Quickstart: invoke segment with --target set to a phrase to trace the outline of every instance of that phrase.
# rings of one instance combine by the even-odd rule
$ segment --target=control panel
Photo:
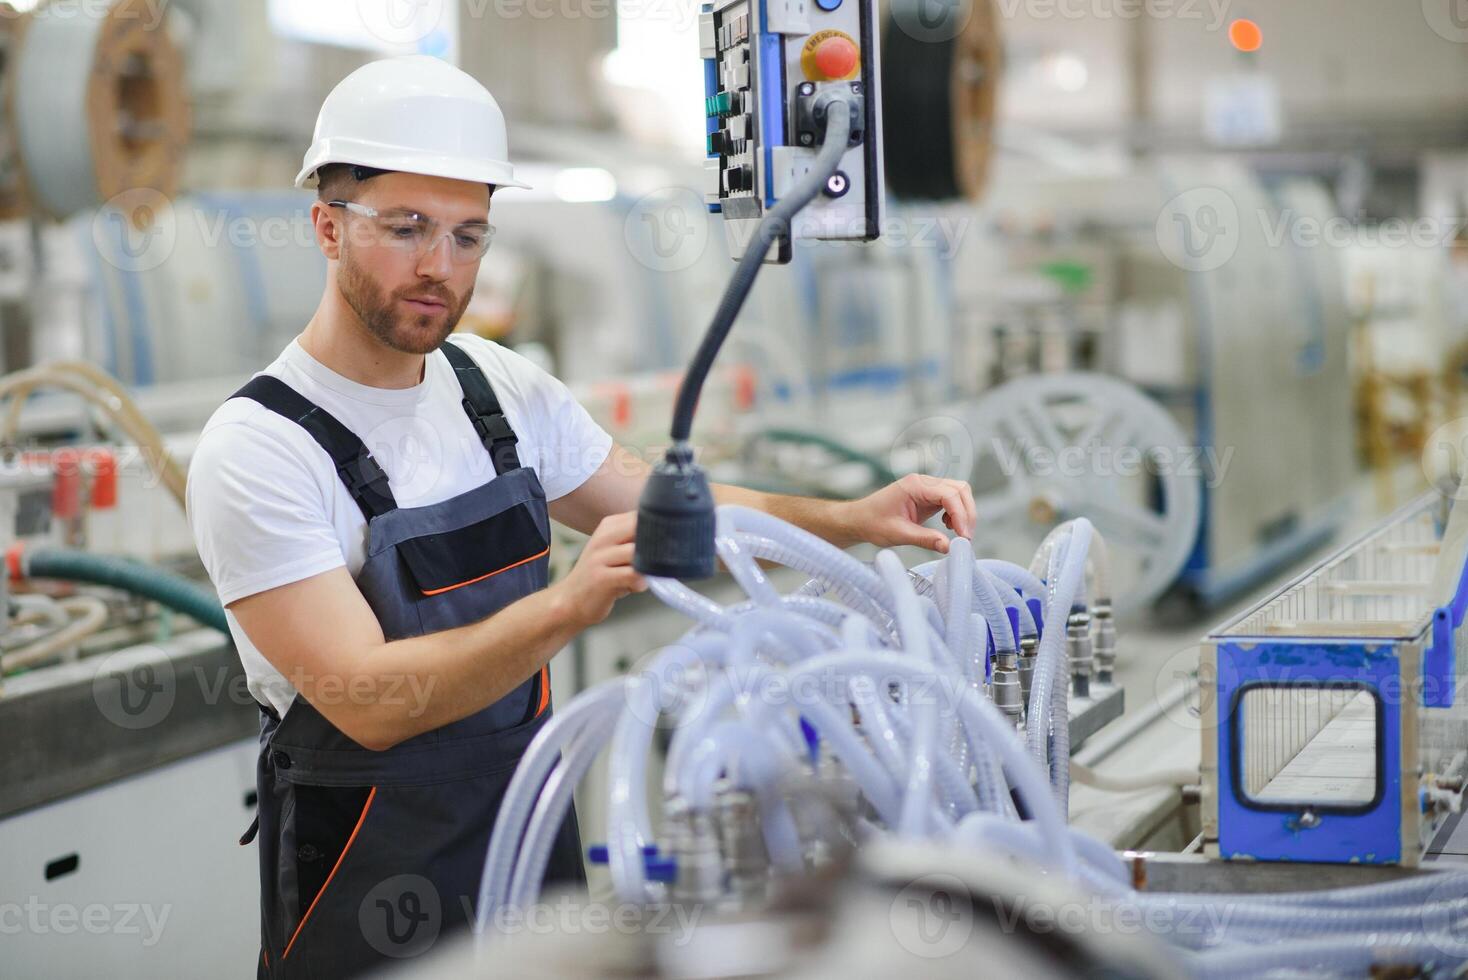
[[[856,106],[846,152],[819,196],[792,219],[790,234],[781,236],[769,253],[769,261],[788,262],[793,240],[872,240],[878,236],[884,207],[881,158],[879,52],[874,0],[713,0],[700,7],[700,52],[704,60],[707,131],[704,192],[709,211],[722,214],[731,255],[740,257],[765,213],[811,168],[824,134],[823,108],[816,97],[829,88],[840,87]]]

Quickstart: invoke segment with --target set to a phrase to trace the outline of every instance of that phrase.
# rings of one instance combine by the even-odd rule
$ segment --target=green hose
[[[228,634],[228,628],[223,607],[212,593],[187,579],[135,560],[66,549],[43,549],[22,554],[22,569],[28,577],[55,579],[114,587],[151,600]]]
[[[898,477],[894,471],[880,459],[821,433],[789,428],[770,428],[757,433],[749,440],[753,442],[762,440],[772,442],[814,446],[826,450],[843,462],[863,463],[872,473],[875,487],[880,487],[896,481]]]

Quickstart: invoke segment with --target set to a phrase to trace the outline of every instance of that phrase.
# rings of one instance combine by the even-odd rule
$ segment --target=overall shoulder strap
[[[300,394],[280,379],[269,375],[258,375],[231,396],[248,398],[302,427],[330,456],[342,481],[368,520],[396,509],[397,505],[389,487],[387,475],[377,463],[359,437],[333,416]]]
[[[510,425],[488,380],[470,355],[452,342],[446,341],[441,347],[454,369],[464,395],[462,402],[464,409],[490,456],[498,475],[521,467],[516,446],[518,439]]]

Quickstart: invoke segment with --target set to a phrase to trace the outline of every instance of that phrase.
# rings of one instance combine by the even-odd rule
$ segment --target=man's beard
[[[357,266],[347,254],[342,254],[338,273],[338,283],[343,296],[365,326],[381,343],[398,352],[423,355],[438,349],[457,326],[472,296],[472,288],[461,298],[457,298],[445,285],[429,283],[403,287],[386,298],[378,285]],[[398,312],[398,302],[409,297],[434,299],[445,304],[444,310],[437,314],[402,314]]]

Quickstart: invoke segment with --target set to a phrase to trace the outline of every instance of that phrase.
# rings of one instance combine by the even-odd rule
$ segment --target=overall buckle
[[[499,412],[488,416],[481,415],[476,411],[466,397],[461,402],[470,416],[473,427],[486,446],[503,442],[517,443],[518,439],[503,413]]]
[[[370,453],[365,453],[350,462],[341,464],[337,467],[339,475],[354,496],[359,498],[368,490],[380,497],[387,496],[379,486],[388,483],[388,476]]]

